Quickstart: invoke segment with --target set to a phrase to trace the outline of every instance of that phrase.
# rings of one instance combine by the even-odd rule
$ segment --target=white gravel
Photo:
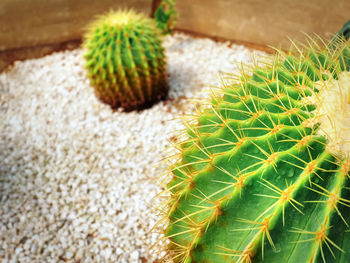
[[[97,100],[86,77],[81,49],[56,53],[39,59],[18,62],[7,72],[0,74],[0,262],[153,262],[161,256],[149,248],[160,236],[150,231],[159,218],[151,209],[154,196],[161,191],[157,179],[163,171],[158,163],[165,156],[171,132],[183,128],[176,118],[185,112],[190,113],[193,108],[185,98],[198,97],[203,88],[218,84],[218,71],[231,72],[236,70],[235,61],[251,62],[251,52],[245,47],[220,43],[207,39],[196,39],[179,33],[164,39],[167,54],[171,101],[159,103],[150,109],[139,112],[124,113],[119,111],[115,112]]]

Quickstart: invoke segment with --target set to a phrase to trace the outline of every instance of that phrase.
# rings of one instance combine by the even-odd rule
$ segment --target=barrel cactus
[[[170,198],[166,212],[165,237],[169,240],[168,255],[174,262],[277,262],[350,262],[350,77],[350,42],[340,41],[336,49],[311,45],[296,52],[283,53],[279,52],[271,62],[257,65],[249,72],[245,71],[236,76],[230,75],[221,88],[191,121],[186,122],[187,129],[185,138],[176,140],[178,154],[171,167],[171,178],[167,185]]]
[[[115,108],[123,107],[126,111],[145,108],[166,97],[168,91],[166,71],[166,62],[161,40],[161,30],[156,26],[156,21],[132,10],[121,10],[119,11],[113,11],[101,16],[89,26],[83,44],[86,50],[86,65],[91,83],[94,87],[96,95],[104,102]]]

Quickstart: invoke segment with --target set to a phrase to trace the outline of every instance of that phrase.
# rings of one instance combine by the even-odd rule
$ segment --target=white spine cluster
[[[320,124],[319,132],[328,138],[327,150],[331,153],[343,158],[350,158],[350,72],[341,72],[338,79],[331,78],[328,80],[315,82],[316,88],[320,91],[314,94],[311,98],[312,103],[316,105],[316,110],[314,111],[315,117],[315,121]]]

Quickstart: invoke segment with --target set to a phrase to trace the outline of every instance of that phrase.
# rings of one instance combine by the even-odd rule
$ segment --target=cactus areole
[[[154,20],[136,12],[130,10],[124,11],[110,12],[100,17],[90,25],[84,41],[86,64],[88,71],[88,76],[97,96],[104,102],[115,108],[123,107],[126,111],[145,108],[166,97],[168,90],[166,75],[166,64],[164,52],[161,41],[161,33]]]
[[[175,262],[266,262],[270,263],[329,262],[350,262],[350,158],[350,42],[342,42],[336,50],[318,47],[308,48],[297,55],[279,53],[274,60],[263,67],[255,66],[251,74],[243,72],[225,83],[220,92],[213,96],[209,106],[201,110],[187,125],[186,139],[178,141],[179,154],[171,169],[172,180],[166,185],[171,197],[167,213],[168,223],[165,228],[165,236],[169,239],[168,255]]]

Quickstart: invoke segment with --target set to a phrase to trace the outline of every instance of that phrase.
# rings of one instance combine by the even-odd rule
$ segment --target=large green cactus
[[[122,107],[126,110],[140,109],[152,105],[153,103],[166,97],[168,89],[167,84],[165,56],[161,41],[161,31],[157,28],[155,20],[151,19],[140,13],[131,10],[127,11],[122,11],[110,12],[100,17],[90,25],[84,41],[84,46],[87,51],[85,57],[87,61],[86,66],[88,70],[88,75],[98,97],[104,102],[111,105],[114,108]]]
[[[330,262],[350,262],[350,162],[349,158],[350,148],[350,43],[341,43],[339,49],[313,48],[294,56],[280,53],[268,66],[256,66],[250,75],[243,73],[226,82],[223,88],[197,116],[187,123],[187,138],[178,143],[179,155],[171,169],[172,178],[167,187],[171,197],[165,234],[169,241],[168,253],[174,262],[265,262],[269,263]]]

